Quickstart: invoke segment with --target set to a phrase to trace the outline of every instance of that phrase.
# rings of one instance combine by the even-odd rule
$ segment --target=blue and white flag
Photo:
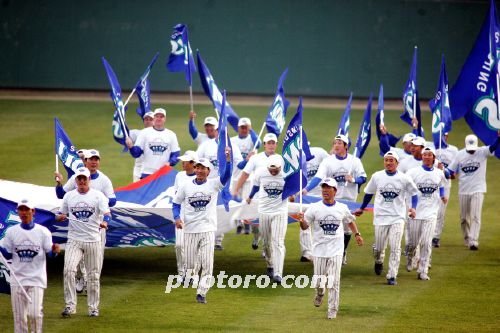
[[[129,130],[126,124],[125,119],[125,115],[126,109],[122,100],[121,92],[121,88],[119,84],[118,80],[113,70],[109,64],[103,56],[102,61],[105,68],[106,72],[111,88],[110,94],[113,102],[115,106],[115,110],[113,118],[112,127],[113,136],[116,142],[117,142],[124,146],[124,152],[128,151],[128,148],[125,142],[125,138],[129,136]]]
[[[371,138],[371,120],[372,98],[372,94],[370,94],[366,110],[364,116],[363,120],[360,126],[360,131],[357,139],[356,144],[353,155],[361,159],[369,145]]]
[[[384,108],[383,85],[381,84],[380,86],[378,102],[378,107],[376,116],[375,121],[376,119],[376,134],[379,142],[382,134],[379,126],[385,126],[385,119],[384,121],[385,115]],[[397,137],[393,135],[388,132],[388,134],[387,132],[389,142],[388,142],[390,146],[395,147],[401,138],[402,137]],[[382,156],[385,154],[381,152],[380,151],[380,155]]]
[[[464,117],[471,130],[486,144],[491,144],[496,140],[497,132],[500,128],[500,114],[498,110],[498,89],[496,81],[496,77],[498,70],[499,32],[495,4],[493,0],[490,1],[490,12],[484,22],[474,45],[456,81],[449,94],[451,113],[454,121]],[[495,151],[495,157],[500,158],[500,148]]]
[[[300,96],[298,108],[296,113],[290,122],[286,131],[283,143],[282,156],[284,160],[283,172],[285,180],[284,189],[282,195],[282,199],[284,200],[302,190],[300,187],[300,177],[302,177],[302,188],[305,188],[307,184],[307,173],[306,162],[314,158],[314,157],[311,153],[306,134],[302,127],[302,98]],[[302,128],[302,142],[301,144],[300,132]],[[303,160],[303,156],[305,157],[305,161]]]
[[[432,131],[433,141],[436,149],[445,148],[448,146],[444,138],[444,134],[450,132],[452,128],[452,122],[448,92],[448,82],[445,65],[445,59],[443,54],[442,59],[440,75],[437,91],[434,99],[429,101],[429,106],[433,114],[432,121]]]
[[[222,107],[219,119],[218,128],[218,148],[217,153],[218,165],[219,177],[222,177],[225,170],[228,162],[226,160],[225,147],[227,146],[231,148],[231,156],[230,160],[233,161],[233,157],[232,146],[228,131],[228,122],[225,107],[226,92],[224,90],[223,98]],[[221,197],[225,207],[226,211],[229,211],[229,202],[231,199],[231,194],[229,189],[231,182],[231,176],[221,191]],[[232,175],[232,164],[230,164],[230,175]]]
[[[349,137],[350,119],[350,113],[352,102],[353,94],[351,91],[351,93],[344,112],[339,124],[337,135],[346,135],[349,140],[349,145],[348,145],[350,148],[351,141]]]
[[[79,156],[75,147],[74,147],[59,121],[58,118],[55,118],[55,151],[59,159],[63,164],[66,170],[68,175],[67,180],[75,173],[77,169],[84,166],[83,162]]]
[[[283,73],[280,78],[278,83],[276,92],[274,100],[268,112],[268,115],[266,119],[266,127],[268,133],[274,133],[278,138],[284,128],[286,119],[286,114],[288,107],[290,103],[285,98],[283,83],[287,75],[288,67]]]
[[[11,277],[10,276],[10,272],[8,268],[3,262],[0,257],[0,293],[6,294],[10,294],[11,292],[10,285],[10,281]],[[1,252],[0,256],[2,256]]]
[[[167,64],[167,69],[172,72],[177,72],[184,71],[186,80],[191,87],[192,85],[192,72],[197,70],[196,69],[192,52],[189,42],[188,33],[188,29],[186,25],[182,24],[177,24],[174,28],[174,32],[172,33],[170,42],[172,47]]]
[[[416,70],[417,70],[417,48],[415,45],[411,70],[409,79],[406,84],[403,95],[403,100],[404,110],[400,117],[403,121],[410,125],[413,129],[413,121],[414,117],[418,121],[418,125],[416,129],[414,128],[413,130],[414,134],[418,135],[423,137],[423,133],[421,121],[421,113],[420,109]]]
[[[150,111],[150,87],[149,74],[159,55],[159,52],[157,52],[143,74],[137,83],[135,87],[135,91],[137,95],[139,102],[139,106],[136,110],[136,112],[140,117],[142,121],[145,113]]]

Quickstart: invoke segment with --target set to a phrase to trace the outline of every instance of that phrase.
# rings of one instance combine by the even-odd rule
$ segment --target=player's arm
[[[492,155],[496,150],[498,147],[500,143],[500,130],[498,130],[497,135],[497,137],[495,141],[492,145],[489,146],[489,150]]]
[[[185,197],[185,193],[184,186],[180,186],[182,187],[179,187],[172,202],[172,211],[174,220],[176,224],[176,228],[181,229],[183,228],[183,221],[182,221],[180,216],[181,210],[181,203],[184,201]]]
[[[1,256],[2,254],[4,258],[8,260],[12,259],[12,253],[7,250],[8,249],[2,246],[0,246],[0,250]]]
[[[300,228],[303,230],[307,230],[309,227],[309,225],[305,219],[304,212],[303,214],[302,212],[298,214],[299,221],[300,225]]]
[[[194,111],[190,111],[189,115],[189,119],[188,126],[189,133],[192,138],[198,145],[200,144],[197,140],[199,134],[194,121],[196,117],[196,113]]]
[[[247,201],[248,204],[250,204],[253,198],[258,191],[259,191],[260,187],[259,185],[253,185],[253,186],[250,193],[249,192],[249,196],[246,201]]]
[[[355,236],[356,241],[359,247],[360,246],[364,244],[364,241],[354,220],[347,224],[349,228]]]
[[[353,213],[353,215],[357,216],[361,216],[363,214],[364,210],[368,205],[372,199],[374,195],[374,194],[369,193],[365,193],[362,204],[361,204],[360,208],[356,209]]]
[[[245,183],[249,176],[249,174],[244,171],[242,171],[238,180],[234,188],[233,193],[232,192],[233,197],[238,197],[238,195],[244,183]]]
[[[302,190],[302,194],[305,195],[312,190],[318,186],[322,179],[322,178],[326,177],[327,171],[327,167],[326,162],[327,164],[327,159],[323,159],[323,160],[320,164],[315,176],[309,181],[306,187]]]

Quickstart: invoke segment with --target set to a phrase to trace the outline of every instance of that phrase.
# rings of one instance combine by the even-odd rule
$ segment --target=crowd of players
[[[471,250],[478,250],[483,197],[486,190],[486,162],[500,144],[500,130],[497,140],[489,146],[479,147],[476,135],[465,136],[465,149],[459,150],[451,145],[441,149],[411,133],[403,135],[403,149],[390,146],[386,127],[381,127],[380,148],[383,154],[383,168],[368,179],[361,160],[348,153],[349,139],[343,135],[335,136],[330,153],[319,147],[312,147],[313,159],[307,162],[308,183],[301,193],[322,198],[299,215],[300,229],[301,261],[314,261],[314,274],[332,277],[334,283],[318,282],[313,304],[319,308],[328,289],[328,319],[335,318],[339,307],[340,273],[342,265],[347,263],[347,248],[353,233],[358,246],[364,243],[355,221],[374,197],[374,272],[380,276],[384,270],[385,251],[388,244],[390,249],[386,278],[389,285],[396,285],[401,255],[402,235],[406,235],[406,270],[416,270],[418,280],[429,280],[432,247],[439,247],[451,185],[451,179],[458,178],[460,219],[465,245]],[[253,233],[252,248],[257,250],[261,241],[267,267],[265,273],[276,283],[282,283],[285,254],[285,239],[288,222],[288,202],[295,198],[282,199],[284,180],[283,172],[284,160],[276,151],[278,140],[273,133],[266,133],[261,142],[251,127],[250,118],[240,118],[238,125],[238,135],[231,138],[232,148],[226,147],[226,168],[219,171],[217,160],[218,120],[212,116],[204,119],[204,133],[199,133],[195,125],[196,113],[189,114],[189,133],[198,146],[197,151],[186,151],[182,156],[176,134],[165,127],[166,110],[159,108],[144,115],[144,129],[131,131],[126,143],[135,162],[133,176],[134,181],[147,177],[165,165],[175,166],[181,160],[183,171],[177,174],[174,187],[176,192],[172,209],[176,227],[176,254],[179,279],[196,276],[208,283],[198,283],[196,301],[205,304],[213,272],[214,250],[223,250],[223,233],[217,233],[216,203],[219,192],[230,179],[233,200],[258,201],[259,225],[237,220],[237,232]],[[107,224],[111,219],[110,208],[117,202],[110,179],[99,170],[101,156],[96,149],[78,151],[86,167],[81,168],[62,186],[62,174],[56,173],[56,196],[63,200],[56,221],[69,220],[68,242],[65,249],[64,270],[64,291],[65,307],[61,316],[69,317],[76,312],[77,294],[87,290],[88,316],[99,316],[100,278],[103,261]],[[15,332],[28,331],[28,320],[32,331],[41,331],[43,292],[46,287],[45,254],[57,255],[60,247],[48,240],[48,229],[33,223],[34,204],[24,199],[17,206],[22,223],[7,230],[3,245],[0,249],[5,257],[12,260],[11,269],[18,279],[11,281]],[[352,212],[336,198],[356,202],[360,186],[368,181],[361,207]],[[262,143],[263,151],[256,153]]]

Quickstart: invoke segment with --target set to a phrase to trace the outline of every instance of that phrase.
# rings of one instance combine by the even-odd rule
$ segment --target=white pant
[[[401,242],[404,230],[404,220],[399,223],[395,223],[390,225],[375,225],[375,236],[374,255],[375,263],[383,263],[385,256],[385,249],[388,243],[391,249],[389,260],[388,272],[386,276],[388,279],[397,277],[400,262],[401,250]]]
[[[198,283],[197,294],[204,296],[206,295],[209,289],[210,283],[213,280],[214,250],[215,239],[214,232],[203,232],[201,233],[184,233],[184,248],[186,271],[186,276],[198,276],[198,271],[201,267],[201,276]]]
[[[328,310],[331,311],[331,310],[338,311],[339,306],[340,284],[340,279],[342,263],[342,255],[338,255],[336,256],[327,258],[319,257],[314,257],[314,276],[323,276],[327,277],[327,280],[318,280],[316,287],[316,293],[319,295],[324,295],[325,291],[325,282],[328,287]],[[329,280],[333,280],[330,282]]]
[[[42,332],[43,320],[43,303],[44,289],[40,287],[28,286],[24,287],[15,286],[11,285],[11,299],[14,321],[14,333],[35,332]],[[29,303],[26,297],[22,291],[22,287],[24,289],[31,299],[33,303]],[[28,331],[28,321],[30,328]]]
[[[408,262],[411,262],[415,256],[418,256],[416,249],[420,248],[418,272],[427,274],[432,251],[432,239],[436,221],[434,220],[410,219],[408,221],[409,228],[408,239]]]
[[[288,217],[287,213],[279,213],[277,214],[259,214],[260,231],[262,236],[264,253],[265,253],[268,268],[273,268],[275,276],[283,277],[283,268],[286,251],[285,244],[285,239],[288,222]]]
[[[444,227],[445,221],[445,216],[448,203],[448,201],[445,205],[441,199],[440,201],[440,205],[439,207],[437,219],[433,237],[434,238],[440,239]],[[445,191],[444,196],[448,198],[450,197],[450,189],[452,188],[446,188],[445,186]]]
[[[100,277],[102,265],[102,258],[103,254],[101,241],[93,242],[83,242],[71,239],[67,243],[64,261],[64,295],[66,306],[76,310],[77,300],[75,286],[75,277],[77,267],[83,256],[87,275],[87,300],[89,311],[98,310],[100,299]]]
[[[83,278],[84,281],[87,281],[87,272],[85,268],[85,266],[84,257],[82,256],[81,260],[78,265],[77,267],[76,278]],[[103,265],[104,253],[106,241],[106,229],[102,228],[98,231],[100,232],[102,251],[103,253],[101,263],[101,268]]]
[[[175,228],[175,245],[176,259],[177,265],[178,275],[183,276],[185,275],[185,269],[186,271],[184,256],[184,231],[183,229]]]
[[[467,194],[459,194],[460,218],[461,223],[461,227],[465,241],[468,242],[469,246],[479,246],[479,236],[481,224],[481,217],[484,193],[479,193]]]
[[[305,257],[312,257],[312,239],[311,228],[308,228],[305,230],[300,229],[300,235],[299,239],[300,241],[301,255]]]

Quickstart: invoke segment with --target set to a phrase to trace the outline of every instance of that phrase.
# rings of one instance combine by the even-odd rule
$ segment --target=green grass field
[[[207,296],[208,305],[196,304],[194,289],[177,289],[168,294],[164,293],[167,276],[176,272],[174,247],[107,250],[101,280],[101,315],[97,318],[87,318],[86,296],[79,296],[78,313],[69,320],[59,316],[64,306],[62,276],[63,256],[50,260],[48,266],[49,283],[44,302],[44,326],[46,332],[113,332],[214,331],[269,332],[273,331],[406,332],[498,332],[500,328],[500,241],[500,228],[495,207],[500,198],[500,162],[491,157],[488,167],[488,193],[485,198],[479,251],[473,252],[464,247],[460,230],[456,184],[453,188],[441,248],[434,250],[430,281],[417,281],[415,272],[407,273],[402,264],[399,272],[398,285],[394,287],[385,285],[385,277],[374,275],[372,258],[373,228],[370,214],[365,214],[357,221],[366,243],[363,247],[350,246],[348,265],[342,268],[340,311],[336,320],[326,320],[326,303],[319,309],[312,306],[313,288],[257,288],[254,283],[247,289],[212,288]],[[0,128],[2,147],[0,154],[0,178],[49,186],[53,186],[54,156],[53,118],[58,116],[76,148],[99,148],[102,157],[101,168],[112,180],[115,187],[125,186],[131,181],[133,161],[129,154],[122,154],[120,146],[114,142],[111,134],[112,102],[77,102],[0,100]],[[224,241],[225,251],[215,253],[214,275],[224,270],[228,275],[264,274],[265,263],[259,252],[250,249],[251,236],[228,233]],[[341,110],[309,108],[304,100],[304,127],[312,144],[329,149],[341,115]],[[299,262],[299,229],[296,223],[289,226],[286,241],[285,274],[312,276],[312,264]],[[196,148],[187,131],[187,105],[167,105],[167,127],[177,132],[182,150]],[[368,175],[383,168],[378,153],[378,142],[374,132],[371,144],[363,160]],[[1,294],[0,299],[0,332],[12,331],[13,323],[9,296]],[[250,116],[257,130],[267,111],[266,107],[239,106],[234,108],[240,116]],[[386,111],[386,123],[393,133],[401,135],[409,129],[399,119],[399,112]],[[464,136],[471,132],[463,121],[455,122],[450,142],[462,148]],[[351,114],[351,137],[357,135],[363,110],[353,110]],[[201,119],[214,113],[210,106],[196,106],[200,130]],[[139,118],[132,114],[136,106],[131,105],[128,122],[131,129],[140,127]],[[288,118],[295,113],[298,99],[293,99]],[[425,124],[430,124],[430,113],[423,114]]]

